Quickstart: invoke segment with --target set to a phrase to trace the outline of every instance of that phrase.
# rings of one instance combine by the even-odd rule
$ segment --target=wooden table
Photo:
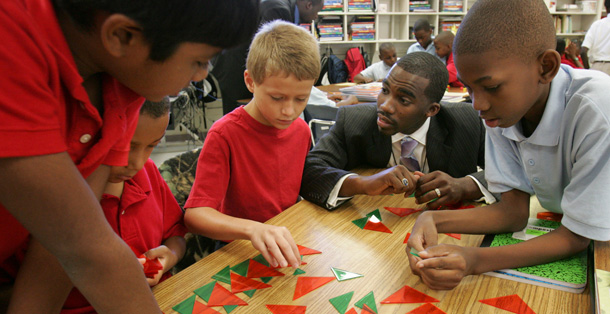
[[[419,213],[400,218],[382,207],[416,207],[413,198],[404,199],[401,195],[388,196],[358,196],[335,211],[330,212],[304,200],[267,222],[288,227],[297,243],[323,252],[322,254],[305,256],[303,260],[308,264],[300,267],[307,273],[294,277],[292,268],[281,269],[287,276],[275,277],[269,283],[273,287],[259,290],[250,298],[242,293],[236,294],[250,305],[241,306],[230,313],[270,313],[264,305],[268,304],[307,305],[307,313],[337,313],[328,300],[334,297],[354,291],[349,307],[373,290],[379,314],[406,313],[423,304],[379,304],[382,300],[407,285],[439,300],[435,305],[449,314],[474,313],[509,313],[479,302],[477,300],[517,294],[538,314],[589,313],[591,301],[589,287],[580,295],[483,275],[471,276],[464,279],[458,287],[450,291],[434,291],[424,285],[417,276],[411,274],[406,256],[404,238],[411,229]],[[164,313],[175,313],[171,308],[192,295],[194,290],[212,281],[211,277],[228,265],[232,266],[259,254],[248,241],[236,241],[212,254],[152,289]],[[364,275],[360,278],[339,282],[335,280],[294,301],[293,296],[297,279],[301,276],[313,276],[332,277],[331,266]],[[394,232],[390,234],[360,229],[350,221],[363,217],[376,208],[381,210],[382,222]],[[462,235],[461,241],[445,235],[439,235],[439,242],[471,246],[478,246],[483,236],[471,235]],[[605,260],[598,263],[608,264],[609,243],[602,243]],[[214,308],[224,314],[222,308]]]

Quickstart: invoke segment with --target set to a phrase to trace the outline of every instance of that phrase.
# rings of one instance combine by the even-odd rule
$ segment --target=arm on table
[[[365,76],[360,73],[356,75],[353,80],[355,84],[356,83],[369,83],[374,81],[372,78],[368,77]]]
[[[106,313],[161,313],[144,278],[141,267],[130,250],[108,225],[103,214],[98,201],[74,165],[67,152],[49,155],[18,158],[5,158],[0,160],[0,201],[19,222],[47,249],[56,257],[73,282],[98,311]]]
[[[447,232],[483,234],[508,232],[522,230],[527,223],[529,212],[529,194],[520,191],[512,190],[502,194],[502,201],[489,206],[457,211],[428,211],[418,217],[408,244],[418,250],[420,258],[409,256],[409,261],[413,272],[421,277],[425,284],[434,289],[452,289],[467,275],[478,274],[489,271],[545,263],[572,255],[586,248],[590,240],[573,233],[564,227],[532,240],[513,245],[489,248],[471,247],[463,247],[451,245],[437,245],[437,234]]]
[[[234,217],[221,213],[215,209],[210,207],[196,207],[187,209],[185,215],[185,223],[189,231],[214,239],[223,240],[230,240],[243,239],[250,240],[255,249],[259,250],[265,259],[274,267],[280,266],[285,267],[289,265],[296,268],[300,265],[300,255],[296,244],[287,228],[283,227],[265,224],[256,221]]]

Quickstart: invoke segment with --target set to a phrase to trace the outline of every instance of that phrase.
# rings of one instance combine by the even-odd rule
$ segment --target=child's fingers
[[[300,264],[300,254],[297,246],[290,233],[289,232],[283,236],[285,237],[279,241],[278,240],[278,244],[283,254],[287,261],[292,267],[297,268]]]

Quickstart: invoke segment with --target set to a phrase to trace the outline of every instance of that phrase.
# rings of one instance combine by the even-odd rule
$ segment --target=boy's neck
[[[542,87],[542,93],[538,99],[521,120],[522,132],[525,137],[529,137],[533,134],[540,122],[543,116],[549,96],[550,92],[550,84],[544,84]]]
[[[93,56],[103,50],[103,47],[94,47],[97,46],[101,46],[101,44],[95,42],[92,37],[96,34],[96,31],[87,32],[83,30],[64,12],[59,11],[57,14],[58,21],[75,62],[77,69],[83,80],[87,80],[91,76],[102,71],[101,70],[94,60]]]
[[[115,196],[119,198],[121,198],[124,187],[124,181],[120,181],[122,182],[116,183],[108,182],[105,187],[104,194],[107,194]]]

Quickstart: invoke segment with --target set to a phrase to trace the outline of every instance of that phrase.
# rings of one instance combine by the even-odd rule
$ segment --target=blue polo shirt
[[[610,194],[608,190],[610,183],[610,105],[607,94],[610,89],[610,80],[603,72],[575,69],[563,64],[551,84],[550,94],[540,123],[532,135],[527,138],[523,135],[520,123],[508,128],[487,128],[486,151],[486,178],[491,192],[501,193],[516,189],[531,194],[535,194],[543,207],[550,211],[564,214],[562,224],[573,232],[587,238],[602,241],[610,241]]]

